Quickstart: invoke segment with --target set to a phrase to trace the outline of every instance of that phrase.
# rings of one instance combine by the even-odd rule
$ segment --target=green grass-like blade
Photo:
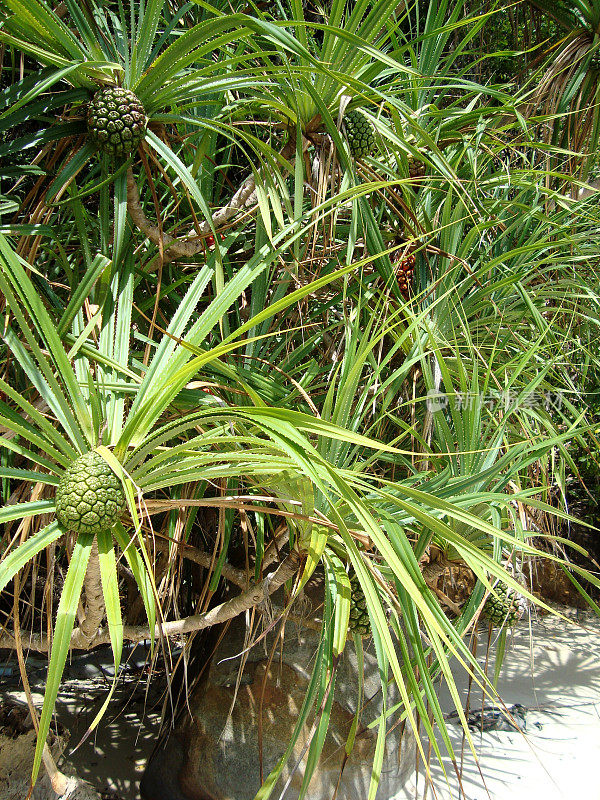
[[[118,681],[118,670],[121,662],[123,645],[123,628],[118,587],[119,585],[111,531],[105,531],[97,534],[99,560],[103,593],[106,610],[107,621],[113,653],[114,674],[110,689],[101,707],[78,744],[78,748],[94,730],[104,715],[112,697]]]
[[[0,508],[0,523],[5,523],[17,519],[26,518],[44,513],[52,512],[55,508],[55,504],[53,500],[40,500],[11,505]],[[34,539],[38,542],[44,540],[47,536],[51,536],[55,534],[54,538],[58,538],[64,530],[55,531],[54,526],[59,524],[54,522],[19,546],[18,550],[24,548],[22,556],[18,557],[16,555],[17,551],[13,551],[10,556],[6,557],[6,562],[13,558],[25,558],[21,566],[41,549],[44,545],[40,545],[39,549],[35,549],[37,545],[32,543]],[[31,550],[33,554],[27,558],[25,554]],[[9,567],[3,561],[3,569],[9,569]],[[0,589],[4,585],[0,580]],[[55,539],[50,539],[49,543]],[[19,566],[16,571],[22,567]],[[41,537],[38,541],[37,537]]]
[[[39,482],[44,484],[57,486],[61,480],[58,477],[44,473],[21,469],[22,468],[13,468],[0,466],[0,477],[7,477],[16,479],[20,481],[26,481]]]
[[[7,555],[4,553],[0,562],[0,591],[2,591],[9,581],[13,579],[20,569],[46,547],[58,539],[65,531],[54,521],[21,544]],[[49,501],[36,501],[38,502],[16,505],[9,508],[20,510],[20,514],[11,516],[4,513],[6,509],[0,509],[0,522],[5,522],[16,518],[25,517],[47,512],[53,510],[54,504]]]
[[[68,304],[58,324],[57,329],[58,335],[61,337],[69,331],[72,323],[95,284],[112,262],[105,255],[97,254],[92,263],[72,293]]]
[[[27,340],[43,373],[54,400],[63,416],[63,425],[83,452],[87,449],[87,442],[93,441],[93,432],[87,405],[62,345],[54,324],[29,278],[4,236],[0,235],[0,255],[2,259],[2,270],[0,274],[0,285],[23,334]],[[31,333],[28,325],[20,309],[17,297],[23,305],[46,345],[66,387],[75,413],[71,409],[48,362]],[[86,435],[87,441],[82,432],[82,428]]]
[[[71,637],[94,537],[89,534],[79,534],[73,552],[63,587],[58,608],[46,681],[43,706],[40,718],[32,772],[32,784],[36,782],[41,764],[42,753],[50,727],[53,712],[70,646]]]
[[[150,630],[154,631],[156,623],[156,605],[154,595],[152,588],[153,583],[151,577],[148,573],[144,559],[140,554],[136,546],[136,537],[129,535],[121,523],[117,523],[113,529],[112,532],[120,547],[134,576],[142,597]]]

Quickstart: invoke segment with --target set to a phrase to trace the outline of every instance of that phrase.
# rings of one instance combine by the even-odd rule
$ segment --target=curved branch
[[[226,206],[214,212],[210,222],[206,220],[200,223],[190,234],[188,238],[179,239],[161,231],[158,226],[150,222],[144,212],[132,168],[129,166],[127,173],[127,208],[133,222],[155,245],[162,248],[162,254],[153,259],[146,271],[153,271],[163,264],[182,257],[193,257],[203,249],[203,240],[198,241],[198,237],[209,234],[213,229],[222,226],[240,212],[256,205],[256,182],[254,174],[249,175]],[[286,160],[292,159],[294,154],[294,146],[288,142],[280,153],[281,157]]]
[[[184,542],[179,542],[172,539],[161,539],[157,537],[154,543],[155,548],[162,552],[168,553],[173,546],[177,547],[178,554],[184,558],[210,570],[214,565],[214,555],[198,549]],[[244,590],[248,584],[246,572],[231,565],[226,562],[222,566],[221,571],[221,575],[227,580],[233,583]]]
[[[179,635],[196,631],[224,622],[263,602],[286,582],[295,575],[300,564],[300,554],[294,550],[284,560],[276,570],[250,589],[204,613],[156,625],[154,632],[155,637],[164,636]],[[87,649],[110,642],[110,633],[107,627],[100,629],[97,636],[90,642],[82,636],[79,629],[73,632],[70,645],[71,649]],[[147,626],[124,626],[123,635],[126,641],[138,642],[151,638],[151,629]],[[49,640],[46,635],[33,634],[23,643],[26,648],[39,652],[47,652],[49,648]],[[0,636],[0,648],[15,649],[15,639],[9,632]]]

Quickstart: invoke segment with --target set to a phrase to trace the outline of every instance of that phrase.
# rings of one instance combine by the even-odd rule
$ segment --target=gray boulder
[[[243,620],[236,620],[230,627],[212,663],[207,681],[190,697],[190,714],[186,713],[177,728],[149,762],[141,784],[142,800],[252,800],[261,785],[259,742],[259,714],[262,721],[262,778],[266,778],[284,753],[291,738],[307,688],[319,640],[318,632],[288,622],[284,644],[279,646],[269,667],[269,655],[274,640],[271,635],[249,651],[236,697],[235,688],[241,661],[240,653],[245,650]],[[320,762],[309,784],[306,800],[366,800],[378,730],[365,727],[381,712],[381,685],[372,644],[365,640],[364,695],[359,732],[351,756],[345,761],[345,744],[355,714],[358,697],[358,662],[352,642],[348,642],[336,672],[335,691],[329,727]],[[377,799],[386,800],[399,795],[414,767],[414,740],[395,717],[389,722],[385,756]],[[299,796],[312,722],[311,715],[271,796],[277,800],[293,800]],[[397,701],[397,692],[388,688],[388,707]]]

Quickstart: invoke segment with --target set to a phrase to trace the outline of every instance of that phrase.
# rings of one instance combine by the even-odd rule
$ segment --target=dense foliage
[[[0,416],[4,536],[0,545],[0,646],[50,652],[50,665],[34,772],[36,778],[68,650],[111,642],[118,671],[124,640],[180,635],[192,614],[198,631],[232,584],[241,594],[225,601],[220,622],[255,607],[253,634],[261,611],[248,588],[285,589],[280,625],[315,570],[325,577],[321,645],[299,723],[318,715],[320,732],[328,726],[327,690],[341,651],[373,639],[385,694],[392,679],[404,701],[379,720],[380,736],[400,718],[424,731],[441,757],[433,726],[453,755],[432,677],[447,681],[470,739],[450,667],[453,655],[482,682],[486,680],[466,641],[491,593],[541,603],[522,582],[523,563],[540,552],[566,567],[553,548],[556,519],[568,519],[567,486],[579,478],[578,461],[598,445],[588,398],[589,375],[598,374],[598,214],[593,181],[598,130],[597,14],[592,3],[499,5],[433,0],[404,7],[395,0],[316,3],[203,3],[0,0],[0,35],[3,57],[0,111],[0,292],[4,298]],[[102,531],[62,512],[66,486],[71,509],[114,502],[94,480],[89,501],[72,486],[89,461],[123,502]],[[459,606],[437,590],[432,574],[453,564],[468,568],[474,589]],[[575,584],[600,585],[577,561],[569,573]],[[313,739],[308,762],[314,767],[323,736]],[[525,42],[513,12],[529,20]],[[259,794],[266,799],[277,778],[273,773]],[[370,798],[376,793],[378,768],[375,763]]]

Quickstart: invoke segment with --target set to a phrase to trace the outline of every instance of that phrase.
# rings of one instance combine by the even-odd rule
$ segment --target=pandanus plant
[[[559,38],[546,47],[544,64],[534,77],[537,86],[530,91],[531,112],[545,117],[542,130],[546,131],[544,139],[569,151],[570,171],[577,177],[587,180],[598,144],[600,118],[598,108],[598,98],[600,71],[600,9],[594,0],[576,0],[572,2],[549,2],[545,0],[528,0],[529,4],[555,23],[559,32]]]
[[[213,349],[205,341],[225,310],[277,255],[256,256],[254,264],[236,275],[198,318],[194,312],[214,272],[214,264],[200,269],[146,367],[141,370],[129,352],[134,274],[130,258],[123,273],[113,276],[108,302],[94,314],[92,326],[84,324],[83,308],[87,280],[56,324],[7,240],[0,235],[0,286],[11,322],[3,330],[3,339],[18,372],[30,383],[22,394],[2,378],[0,385],[6,399],[1,401],[2,448],[21,464],[0,468],[3,479],[31,483],[31,499],[6,505],[0,511],[2,524],[21,520],[16,536],[5,536],[0,567],[0,588],[4,588],[38,553],[60,541],[67,547],[68,563],[52,636],[31,633],[26,647],[51,652],[33,776],[37,775],[66,658],[70,650],[111,642],[116,671],[120,664],[124,639],[136,641],[185,630],[190,623],[179,620],[161,626],[148,533],[152,515],[191,505],[203,506],[202,495],[178,496],[176,488],[238,479],[246,489],[246,502],[274,474],[304,475],[326,494],[339,477],[314,450],[306,436],[307,432],[338,436],[352,435],[330,424],[293,412],[270,411],[253,392],[248,406],[228,406],[200,390],[183,390],[211,362],[227,380],[236,382],[235,372],[220,361],[220,357],[242,345],[235,334]],[[256,603],[262,587],[273,591],[298,571],[298,555],[310,544],[310,537],[290,550],[268,582],[251,588],[224,608],[190,624],[193,631],[232,617]],[[122,623],[117,562],[124,558],[134,577],[147,614],[147,625],[131,628]],[[110,264],[98,255],[87,278],[92,283]],[[74,624],[83,588],[86,600],[83,619]],[[16,647],[15,633],[3,633],[2,646]],[[51,513],[56,518],[41,528],[36,521]],[[355,443],[369,446],[375,442],[354,434]],[[97,324],[101,332],[95,343],[88,335]],[[218,581],[224,563],[218,561],[213,579]],[[292,304],[307,293],[304,289],[288,299]],[[263,565],[257,560],[256,575],[259,579]],[[267,495],[277,504],[277,493]]]
[[[21,570],[57,547],[65,577],[52,637],[31,632],[23,643],[51,654],[34,771],[36,775],[68,651],[110,641],[117,671],[124,643],[199,630],[261,605],[269,593],[286,583],[290,602],[318,568],[325,577],[323,637],[296,731],[317,712],[319,733],[310,744],[310,770],[315,768],[328,720],[327,690],[349,637],[360,653],[364,633],[373,636],[385,698],[391,674],[402,702],[375,721],[381,745],[388,727],[404,717],[416,732],[421,724],[441,760],[435,727],[454,754],[432,678],[442,675],[462,716],[450,661],[453,655],[486,686],[486,679],[463,639],[495,586],[521,587],[501,564],[512,553],[532,554],[531,540],[511,508],[552,511],[535,497],[544,488],[527,473],[532,464],[544,466],[578,431],[575,405],[557,421],[537,408],[496,417],[483,408],[459,408],[453,395],[471,391],[478,398],[491,383],[526,393],[556,381],[571,390],[570,365],[556,364],[570,335],[559,308],[547,309],[560,287],[562,303],[590,325],[594,315],[578,308],[584,284],[564,279],[547,290],[542,278],[566,263],[590,261],[590,226],[566,208],[541,209],[547,196],[528,172],[509,187],[489,167],[504,97],[435,68],[452,31],[461,25],[461,3],[433,3],[416,42],[408,42],[392,1],[333,3],[324,22],[306,22],[299,0],[292,0],[288,19],[232,14],[202,4],[175,14],[160,0],[113,15],[109,6],[65,1],[68,19],[41,1],[6,0],[0,38],[45,66],[12,88],[4,125],[44,117],[39,134],[26,133],[20,146],[35,147],[69,136],[74,153],[52,179],[48,197],[72,207],[80,245],[60,254],[67,266],[83,252],[83,273],[57,301],[29,262],[0,238],[0,289],[6,301],[4,339],[14,380],[1,379],[2,481],[18,488],[0,516],[7,525],[0,565],[0,586],[21,587]],[[241,590],[233,599],[184,617],[165,601],[152,554],[161,544],[173,555],[183,550],[208,569],[207,597],[226,579]],[[258,155],[259,163],[216,211],[207,198],[206,138],[230,136]],[[478,583],[465,608],[449,615],[426,572],[435,552],[470,568]],[[214,251],[191,272],[170,272],[173,282],[149,298],[144,279],[169,261],[202,253],[197,240],[212,231]],[[188,544],[194,511],[205,506],[221,510],[213,553]],[[383,232],[391,217],[401,221],[403,272],[417,277],[413,291],[395,281]],[[344,118],[374,125],[376,150],[351,156]],[[123,571],[135,584],[148,620],[143,626],[122,619]],[[251,514],[256,529],[244,545],[246,570],[228,561],[234,518],[248,531]],[[234,266],[223,257],[235,234],[223,241],[213,230],[234,220],[247,240]],[[100,255],[93,257],[89,219],[78,212],[99,191]],[[280,146],[272,148],[241,125],[271,122]],[[182,509],[190,515],[161,539],[154,521]],[[189,219],[193,234],[183,238],[162,209]],[[433,409],[426,402],[429,391],[450,398],[447,406]],[[19,646],[17,625],[0,638],[2,646]],[[279,764],[258,795],[268,798],[282,768]],[[237,216],[252,205],[260,209],[255,223]],[[370,797],[376,794],[380,759],[373,766]],[[315,242],[323,258],[311,283]],[[61,108],[66,118],[47,125],[48,113]],[[146,238],[130,236],[126,215]],[[425,159],[412,175],[408,157]],[[160,175],[143,190],[142,175]],[[84,616],[75,621],[84,588]],[[20,145],[4,140],[4,153]],[[144,317],[153,302],[158,315]]]
[[[36,165],[48,158],[52,180],[41,177],[38,182],[43,189],[42,202],[48,219],[56,207],[75,208],[77,202],[104,192],[110,183],[114,188],[114,224],[103,233],[103,250],[117,266],[126,237],[127,208],[131,219],[160,249],[160,262],[204,252],[203,239],[256,202],[256,175],[254,171],[216,212],[202,190],[213,167],[200,162],[217,134],[239,143],[248,156],[256,155],[267,168],[262,177],[266,181],[286,167],[296,145],[280,146],[281,153],[275,152],[252,131],[240,129],[218,115],[228,95],[252,88],[253,92],[271,81],[270,70],[256,69],[257,53],[246,43],[253,32],[260,32],[272,45],[304,55],[316,69],[316,60],[283,29],[246,14],[226,14],[213,7],[195,11],[190,25],[190,8],[173,15],[164,0],[122,6],[117,14],[104,3],[81,4],[68,0],[61,13],[42,0],[8,0],[1,10],[0,42],[41,65],[3,92],[7,108],[0,123],[0,131],[7,132],[0,154],[5,157],[32,151]],[[191,238],[171,235],[154,193],[158,222],[152,224],[142,209],[138,188],[140,161],[143,174],[151,178],[154,165],[166,176],[171,171],[170,185],[185,196],[196,222]],[[181,143],[192,134],[197,157],[190,167],[180,153]],[[216,51],[224,55],[216,65],[211,55]]]
[[[266,405],[223,356],[246,344],[242,333],[275,313],[269,308],[214,346],[206,340],[226,309],[281,251],[258,255],[229,282],[198,317],[194,311],[209,282],[215,264],[199,270],[145,369],[130,354],[132,264],[112,281],[110,299],[94,316],[101,333],[94,343],[82,312],[84,293],[77,294],[56,324],[6,239],[0,238],[0,283],[10,321],[2,335],[16,367],[29,382],[29,390],[21,394],[2,378],[1,424],[7,429],[0,443],[19,465],[0,467],[2,478],[32,486],[30,498],[4,506],[0,513],[2,523],[22,520],[15,535],[5,537],[0,570],[0,588],[12,581],[19,592],[19,572],[46,549],[62,542],[69,558],[52,635],[31,633],[21,644],[51,654],[33,775],[37,775],[66,658],[70,650],[111,642],[117,675],[124,642],[181,634],[222,622],[254,606],[290,579],[295,596],[321,563],[327,575],[325,629],[329,646],[321,649],[316,671],[333,670],[350,632],[358,649],[367,632],[375,638],[383,676],[390,670],[401,691],[403,711],[416,731],[418,715],[434,741],[425,704],[430,702],[447,747],[451,745],[432,684],[415,677],[439,674],[453,687],[450,653],[486,680],[461,638],[478,614],[474,603],[455,625],[443,612],[436,596],[421,576],[420,562],[433,536],[450,541],[488,586],[492,578],[512,581],[489,554],[455,527],[460,522],[480,531],[485,540],[512,541],[508,535],[466,508],[468,481],[454,480],[443,489],[437,478],[418,486],[414,476],[397,483],[370,474],[370,462],[379,457],[405,459],[400,450],[358,433],[370,419],[370,388],[364,388],[364,404],[348,404],[387,326],[352,334],[341,372],[332,385],[323,417]],[[151,518],[160,512],[219,504],[219,497],[205,497],[205,489],[224,479],[239,487],[235,497],[221,499],[222,506],[283,515],[289,522],[290,547],[282,549],[276,570],[263,579],[267,540],[255,553],[254,578],[237,596],[208,611],[181,619],[165,619],[156,585]],[[128,625],[122,620],[119,568],[123,558],[135,580],[147,615],[147,625]],[[246,395],[244,403],[236,406],[192,386],[205,369],[215,370],[225,385]],[[211,554],[194,553],[211,571],[211,581],[216,587],[221,576],[239,582],[239,571],[228,566],[226,542],[215,561]],[[322,704],[325,685],[303,706],[301,720]],[[311,285],[289,295],[278,307],[289,307],[312,291]],[[278,779],[280,763],[261,791],[264,798]],[[2,646],[19,646],[9,630],[0,639]],[[494,504],[512,502],[496,491],[489,498]],[[83,617],[76,621],[82,590],[86,591]],[[385,714],[377,723],[382,737],[390,721]],[[346,267],[326,279],[329,283],[349,273]],[[500,477],[508,461],[501,459],[493,472]],[[36,521],[50,513],[56,518],[41,527]],[[95,265],[96,274],[108,265],[101,255]],[[420,530],[416,548],[408,532]],[[421,624],[434,651],[420,637]],[[92,726],[97,724],[110,699],[110,694]],[[411,621],[407,631],[400,623],[401,618]],[[377,388],[379,372],[370,378]]]

